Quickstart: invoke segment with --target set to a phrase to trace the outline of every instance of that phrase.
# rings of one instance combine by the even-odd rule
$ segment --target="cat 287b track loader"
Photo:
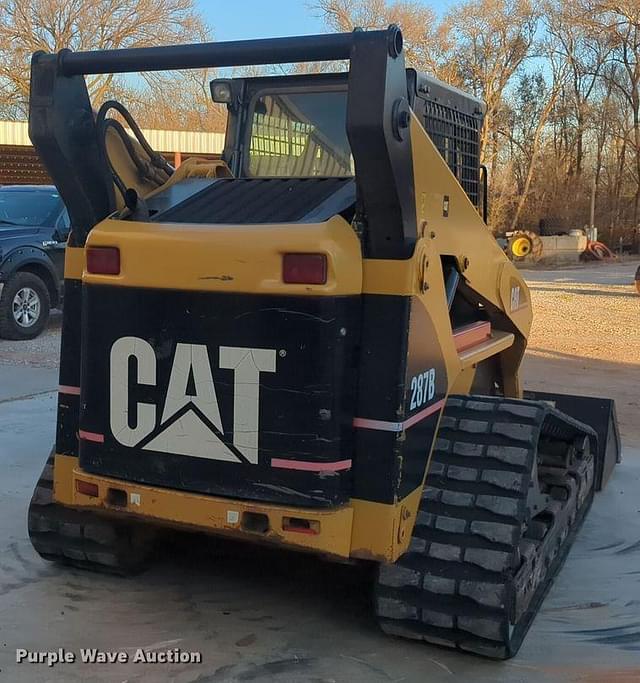
[[[617,458],[618,444],[611,401],[564,399],[573,417],[559,411],[561,396],[525,401],[518,376],[533,313],[527,287],[485,226],[486,186],[478,154],[483,105],[455,89],[405,67],[399,28],[384,31],[84,53],[34,54],[32,65],[29,135],[68,207],[73,227],[66,256],[65,297],[56,446],[33,495],[28,526],[33,546],[44,558],[89,568],[126,573],[141,567],[162,527],[182,527],[376,565],[375,610],[385,632],[504,659],[514,654],[597,489]],[[92,112],[83,75],[91,74],[331,60],[348,62],[348,72],[213,80],[212,97],[229,108],[226,140],[221,160],[190,159],[175,170],[151,149],[125,108],[113,101]]]

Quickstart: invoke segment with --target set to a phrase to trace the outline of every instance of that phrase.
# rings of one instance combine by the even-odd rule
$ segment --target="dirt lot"
[[[0,363],[10,365],[35,367],[40,368],[57,368],[58,364],[62,318],[61,310],[53,310],[51,315],[48,327],[44,333],[34,340],[26,341],[9,341],[0,339]]]
[[[640,403],[640,298],[632,283],[639,261],[629,261],[621,264],[592,264],[571,269],[523,271],[531,291],[534,310],[534,321],[523,370],[525,386],[534,390],[571,393],[615,398],[623,442],[629,445],[640,445],[640,422],[638,418]]]
[[[635,364],[640,363],[640,298],[633,285],[633,277],[639,262],[632,261],[621,264],[593,264],[587,267],[557,271],[523,271],[532,293],[534,308],[534,322],[529,343],[529,352],[536,354],[561,354],[579,356],[592,359]]]

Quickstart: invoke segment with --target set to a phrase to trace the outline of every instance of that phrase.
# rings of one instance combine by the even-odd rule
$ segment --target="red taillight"
[[[327,258],[325,254],[311,253],[292,253],[283,255],[283,282],[289,284],[326,284],[327,280]]]
[[[78,479],[75,483],[76,491],[81,494],[93,497],[99,497],[99,488],[97,484],[84,481]]]
[[[118,248],[114,247],[89,247],[86,253],[87,271],[94,274],[117,275],[120,273],[120,253]]]

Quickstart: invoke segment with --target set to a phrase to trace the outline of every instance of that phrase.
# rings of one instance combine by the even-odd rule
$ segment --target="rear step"
[[[591,429],[542,402],[486,397],[451,397],[446,404],[409,551],[393,565],[381,565],[376,588],[376,611],[384,632],[500,659],[512,657],[517,651],[553,579],[562,564],[576,532],[593,498],[595,434]]]

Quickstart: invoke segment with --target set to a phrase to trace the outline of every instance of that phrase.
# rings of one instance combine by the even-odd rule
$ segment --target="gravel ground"
[[[577,268],[549,271],[523,271],[531,290],[534,310],[534,320],[527,352],[537,354],[564,353],[582,357],[637,365],[640,363],[640,296],[636,293],[633,279],[639,261],[630,261],[622,264],[594,264]]]
[[[634,274],[640,262],[636,260],[620,263],[587,264],[576,267],[554,270],[523,270],[531,291],[534,313],[534,322],[522,370],[525,387],[533,390],[611,398],[615,399],[618,421],[623,444],[627,446],[640,446],[640,422],[637,418],[640,407],[640,297],[635,291]]]
[[[55,368],[58,364],[62,318],[61,310],[54,310],[51,314],[49,325],[45,332],[36,339],[27,341],[11,341],[0,339],[0,363],[11,365],[20,365],[45,368]]]

